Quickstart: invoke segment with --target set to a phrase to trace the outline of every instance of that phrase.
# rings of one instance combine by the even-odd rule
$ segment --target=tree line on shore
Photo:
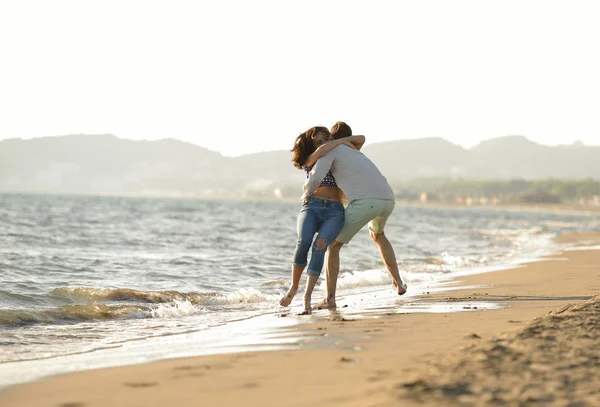
[[[556,203],[591,202],[597,201],[600,194],[600,181],[591,178],[576,180],[553,179],[535,180],[516,179],[504,180],[432,179],[415,179],[407,181],[399,181],[391,183],[397,198],[407,200],[419,200],[449,202],[456,202],[460,203],[469,199],[473,202],[490,203]]]

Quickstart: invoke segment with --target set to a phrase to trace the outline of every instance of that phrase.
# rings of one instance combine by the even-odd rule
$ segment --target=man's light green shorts
[[[372,199],[358,199],[353,201],[345,208],[345,219],[343,228],[336,240],[345,244],[349,243],[354,236],[368,223],[369,225],[369,230],[376,234],[382,234],[387,220],[393,210],[396,202],[392,200]]]

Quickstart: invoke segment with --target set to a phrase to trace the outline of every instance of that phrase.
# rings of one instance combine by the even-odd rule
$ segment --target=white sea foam
[[[150,311],[150,316],[154,318],[173,318],[185,316],[194,315],[205,312],[205,308],[197,306],[193,304],[189,301],[173,301],[175,302],[160,304],[155,308]]]
[[[245,288],[243,289],[239,289],[231,293],[221,296],[215,296],[207,301],[207,305],[224,305],[247,304],[271,303],[279,299],[276,294],[266,294],[255,288]]]

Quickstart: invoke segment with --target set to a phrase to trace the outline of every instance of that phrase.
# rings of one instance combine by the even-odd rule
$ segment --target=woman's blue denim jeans
[[[295,267],[305,267],[307,263],[308,252],[312,244],[312,250],[310,262],[308,269],[308,275],[319,276],[323,267],[325,253],[329,244],[337,237],[344,224],[344,208],[342,204],[338,202],[310,197],[303,205],[298,216],[297,223],[297,229],[298,237],[293,259],[293,263]],[[318,232],[318,237],[314,240],[323,239],[325,243],[323,250],[313,243],[314,234]]]

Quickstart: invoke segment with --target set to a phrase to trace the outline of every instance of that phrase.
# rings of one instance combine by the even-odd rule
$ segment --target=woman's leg
[[[280,305],[285,306],[289,306],[298,289],[300,279],[307,263],[308,252],[312,243],[313,238],[319,227],[319,220],[318,213],[310,203],[305,203],[302,207],[297,219],[297,241],[293,256],[292,275],[291,287],[280,301]]]
[[[320,275],[323,266],[325,254],[327,250],[328,245],[336,239],[344,224],[344,207],[340,204],[332,204],[325,213],[319,229],[319,233],[313,245],[310,262],[308,270],[308,278],[304,298],[305,314],[311,314],[311,301],[312,293]]]

